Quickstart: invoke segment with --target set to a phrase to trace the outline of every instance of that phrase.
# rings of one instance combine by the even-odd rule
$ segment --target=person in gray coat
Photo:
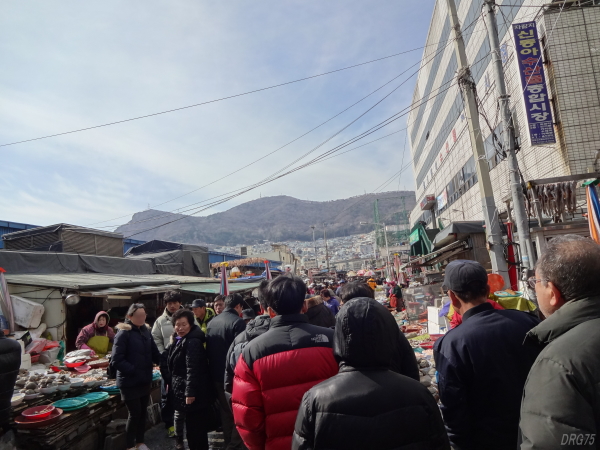
[[[600,448],[599,432],[600,428],[600,246],[591,240],[573,235],[566,235],[552,239],[549,246],[536,265],[536,275],[528,281],[535,288],[540,308],[547,319],[534,328],[527,334],[524,345],[533,345],[542,349],[528,375],[521,406],[520,426],[522,442],[520,448],[530,450]]]

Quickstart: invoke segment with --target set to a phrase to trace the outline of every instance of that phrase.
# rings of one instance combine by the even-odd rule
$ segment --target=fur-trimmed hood
[[[315,296],[305,300],[308,309],[309,309],[316,306],[320,304],[323,304],[324,302],[323,298],[320,296]]]
[[[118,323],[115,327],[117,330],[122,331],[128,331],[132,329],[132,324],[130,323],[124,322],[122,323]],[[152,328],[149,324],[145,324],[145,328],[146,327],[148,331],[151,331],[151,327]]]

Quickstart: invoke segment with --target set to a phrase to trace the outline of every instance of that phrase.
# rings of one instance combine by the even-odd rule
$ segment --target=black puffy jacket
[[[327,328],[335,326],[335,318],[330,309],[323,303],[321,303],[316,305],[309,308],[305,314],[308,318],[309,323],[313,325],[325,327]]]
[[[388,334],[389,338],[393,339],[394,349],[390,369],[395,372],[409,377],[418,381],[420,380],[420,375],[415,353],[407,339],[400,331],[394,320],[394,324],[389,323]]]
[[[19,343],[15,340],[6,338],[3,334],[0,334],[0,426],[9,421],[11,409],[11,399],[21,363],[21,348]]]
[[[259,336],[269,330],[271,319],[269,315],[261,315],[248,322],[245,332],[239,334],[231,345],[226,358],[226,367],[224,381],[226,395],[230,401],[233,388],[234,373],[236,364],[245,346],[253,339]]]
[[[240,317],[236,310],[231,308],[226,308],[223,312],[212,319],[208,324],[206,336],[208,357],[209,357],[209,366],[212,378],[214,382],[223,383],[224,377],[226,357],[230,347],[236,336],[245,330],[246,326],[245,322]]]
[[[440,412],[434,399],[427,389],[418,382],[390,370],[391,359],[395,349],[385,330],[396,324],[388,310],[373,299],[359,298],[348,301],[337,315],[334,337],[334,354],[340,365],[340,372],[333,377],[315,386],[304,395],[296,421],[292,448],[298,450],[320,449],[361,450],[367,449],[388,450],[405,450],[450,449]]]
[[[116,335],[112,351],[111,365],[117,372],[116,380],[118,388],[127,388],[141,386],[152,383],[152,376],[153,364],[159,364],[160,360],[160,355],[157,347],[153,339],[148,325],[137,327],[127,320],[115,327],[118,331]]]
[[[205,335],[197,325],[193,325],[189,333],[178,342],[173,334],[170,342],[177,342],[169,345],[168,366],[171,378],[171,383],[170,387],[173,394],[174,408],[179,411],[196,411],[207,407],[214,402],[215,397],[213,385],[209,372],[207,356],[204,346],[205,340]],[[195,401],[191,405],[186,405],[186,397],[195,397]]]

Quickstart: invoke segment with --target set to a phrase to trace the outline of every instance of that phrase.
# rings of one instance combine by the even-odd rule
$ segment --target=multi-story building
[[[550,4],[543,0],[501,0],[496,10],[503,64],[517,138],[518,150],[517,157],[524,182],[563,176],[572,176],[599,171],[600,139],[600,1],[557,1]],[[415,106],[408,117],[408,134],[416,185],[417,205],[410,213],[411,226],[422,220],[429,228],[446,227],[451,223],[484,219],[473,154],[461,92],[455,81],[458,67],[446,0],[438,0],[435,5],[413,99]],[[481,127],[496,205],[501,219],[508,217],[507,202],[510,197],[509,173],[501,145],[501,123],[492,69],[489,39],[482,13],[482,0],[455,0],[473,80],[477,87]],[[512,24],[536,21],[542,55],[533,55],[544,70],[547,84],[550,110],[556,142],[532,145],[530,137],[531,109],[525,105]],[[581,201],[569,218],[580,218],[585,209],[585,201]],[[434,210],[422,209],[419,204],[428,197]],[[583,200],[584,191],[578,188],[577,198]]]

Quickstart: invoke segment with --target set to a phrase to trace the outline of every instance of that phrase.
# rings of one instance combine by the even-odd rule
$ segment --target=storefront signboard
[[[516,55],[522,86],[522,91],[527,119],[530,142],[532,146],[552,144],[556,142],[550,102],[548,96],[548,90],[544,73],[541,49],[535,21],[513,24],[513,31],[515,39]]]

